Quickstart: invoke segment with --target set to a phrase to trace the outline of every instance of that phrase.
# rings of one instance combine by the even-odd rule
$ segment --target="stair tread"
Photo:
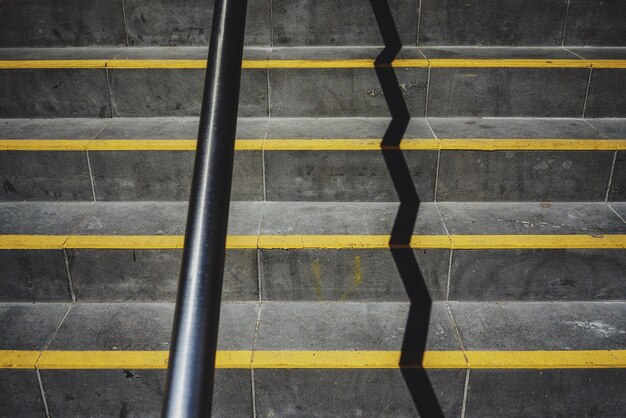
[[[622,234],[626,233],[626,223],[613,211],[612,207],[623,216],[626,209],[626,204],[608,203],[473,203],[421,203],[413,231],[415,235],[447,235],[446,228],[450,234],[475,235],[507,235]],[[179,235],[184,233],[187,204],[183,202],[89,202],[67,203],[41,202],[19,202],[15,203],[0,203],[0,235]],[[229,235],[385,235],[391,233],[399,203],[339,202],[322,203],[308,202],[232,202],[229,226]]]
[[[580,48],[546,47],[476,47],[430,46],[426,47],[404,46],[395,59],[494,59],[513,60],[517,59],[544,60],[562,59],[571,60],[626,60],[626,47],[584,47]],[[169,59],[206,60],[208,47],[184,46],[175,47],[85,47],[51,48],[0,48],[0,60],[108,60],[112,59],[125,60],[165,60]],[[267,59],[284,60],[342,60],[375,59],[383,49],[382,47],[324,47],[315,46],[311,47],[245,47],[244,52],[244,60],[263,60]]]
[[[405,138],[414,138],[508,139],[624,139],[626,135],[626,119],[534,118],[412,118],[404,135]],[[158,117],[157,118],[71,119],[0,119],[0,139],[127,139],[131,140],[148,139],[195,139],[197,133],[198,117]],[[343,138],[366,139],[382,139],[391,118],[371,117],[360,118],[238,118],[237,139],[301,139],[339,139]]]
[[[501,351],[626,350],[626,302],[432,302],[425,349],[429,351]],[[220,326],[219,350],[301,351],[402,351],[408,315],[412,308],[409,302],[251,302],[223,303]],[[168,350],[174,303],[83,303],[67,304],[43,303],[30,304],[16,303],[0,303],[0,317],[4,326],[0,333],[0,350],[28,350],[79,351],[137,351]],[[408,326],[418,332],[423,316],[416,315]],[[67,317],[61,322],[68,309]]]

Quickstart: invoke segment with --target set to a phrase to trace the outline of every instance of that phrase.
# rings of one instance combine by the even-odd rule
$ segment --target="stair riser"
[[[626,251],[617,249],[519,250],[455,250],[452,255],[449,284],[450,251],[443,249],[413,250],[422,277],[413,280],[425,281],[432,300],[445,300],[449,289],[449,300],[472,301],[507,300],[512,301],[591,300],[620,300],[626,291],[623,276],[626,265]],[[259,281],[262,300],[331,301],[349,300],[360,301],[407,301],[407,292],[391,253],[387,250],[227,250],[223,299],[232,301],[259,300]],[[77,301],[108,302],[131,301],[174,301],[180,265],[181,250],[66,250],[71,279]],[[1,301],[67,301],[71,299],[64,255],[60,250],[1,250],[0,259],[4,271],[1,282]],[[401,257],[408,267],[412,260],[409,250],[402,250]]]
[[[256,412],[263,416],[288,416],[294,413],[294,399],[298,400],[298,415],[306,412],[312,415],[337,416],[355,415],[365,410],[376,416],[416,416],[415,406],[402,373],[397,370],[255,370],[253,378],[249,370],[218,370],[213,400],[214,414],[218,416],[252,416],[252,395],[251,380],[255,381]],[[577,370],[471,370],[467,396],[466,417],[502,416],[546,416],[554,413],[557,404],[559,413],[569,416],[620,416],[626,406],[622,396],[626,375],[623,369]],[[99,414],[109,416],[118,415],[121,409],[130,415],[157,416],[160,410],[165,370],[132,370],[129,375],[119,370],[44,370],[40,372],[48,407],[53,415],[71,414],[81,416],[92,414],[96,405]],[[4,412],[11,416],[44,416],[44,408],[36,372],[29,370],[1,370],[0,384],[6,388],[0,392]],[[437,401],[446,416],[459,416],[463,401],[466,372],[462,370],[428,370],[427,375],[437,395]],[[407,376],[419,376],[418,372],[408,371]],[[537,396],[550,401],[537,402]]]
[[[604,201],[607,196],[609,201],[624,201],[626,192],[626,152],[619,150],[614,167],[615,151],[477,151],[455,150],[425,151],[403,151],[420,201]],[[194,152],[188,151],[0,151],[0,176],[3,180],[0,201],[90,201],[94,199],[101,201],[183,201],[188,200]],[[381,151],[236,151],[232,201],[396,201],[398,197]]]
[[[563,40],[566,45],[624,45],[623,17],[625,10],[622,2],[607,2],[603,3],[579,2],[570,5],[561,1],[553,0],[539,4],[522,4],[513,0],[468,3],[460,0],[446,1],[444,8],[437,0],[394,0],[389,2],[400,38],[405,45],[419,44],[436,45],[531,45],[560,46]],[[2,4],[0,8],[1,23],[6,32],[0,41],[0,46],[50,46],[117,45],[207,45],[213,4],[198,0],[189,1],[175,7],[168,1],[145,2],[137,0],[115,3],[99,0],[77,6],[75,2],[63,3],[49,0]],[[334,1],[278,0],[272,2],[249,0],[248,5],[246,42],[253,45],[380,45],[382,40],[370,3],[365,0],[338,3]]]
[[[404,98],[411,116],[477,116],[580,117],[584,114],[590,117],[626,117],[626,98],[625,69],[594,69],[587,95],[590,68],[438,68],[428,69],[398,67],[395,72],[404,92]],[[0,82],[5,88],[0,104],[0,118],[55,117],[130,117],[189,116],[198,115],[200,110],[204,69],[40,69],[18,70],[6,69],[0,71]],[[239,110],[240,116],[310,117],[389,116],[389,111],[374,70],[366,68],[336,68],[264,69],[243,69]]]

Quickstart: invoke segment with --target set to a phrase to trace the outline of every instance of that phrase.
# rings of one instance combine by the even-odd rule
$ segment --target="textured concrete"
[[[307,235],[334,234],[340,235],[345,234],[389,234],[392,229],[398,209],[399,203],[373,203],[345,202],[326,203],[269,202],[264,205],[265,211],[260,231],[264,235],[295,234]],[[445,230],[437,210],[434,204],[423,203],[419,207],[414,229],[419,234],[445,234]],[[288,218],[283,215],[289,213]]]
[[[168,350],[174,311],[174,303],[78,303],[73,306],[64,322],[55,334],[49,346],[50,350]],[[223,303],[221,309],[218,348],[224,350],[248,350],[252,348],[258,308],[257,304],[247,303]]]
[[[608,200],[613,201],[619,201],[621,202],[626,201],[626,152],[617,152],[611,185],[608,197]]]
[[[25,418],[40,417],[45,417],[46,413],[36,373],[34,370],[14,370],[2,369],[0,372],[0,416],[5,417]]]
[[[107,119],[87,118],[74,118],[70,119],[57,118],[53,119],[4,119],[0,120],[0,139],[92,139],[96,137],[100,131],[108,125],[111,121]]]
[[[262,268],[261,285],[262,299],[267,300],[285,300],[298,301],[302,300],[383,301],[408,301],[409,297],[391,253],[387,251],[377,250],[260,250]],[[419,267],[420,273],[412,279],[425,282],[432,300],[445,300],[448,271],[449,250],[429,249],[413,251]]]
[[[111,117],[111,112],[107,88],[106,70],[90,69],[31,69],[27,70],[0,70],[0,83],[3,87],[3,94],[0,98],[0,118],[28,118],[39,117],[43,118],[60,117],[98,117],[102,118]]]
[[[626,230],[626,225],[606,204],[600,203],[452,203],[437,203],[449,234],[581,234],[623,234]]]
[[[331,0],[312,1],[308,0],[273,0],[272,6],[273,40],[274,45],[286,46],[309,45],[382,45],[383,43],[373,10],[369,2],[365,0],[360,0],[338,3]],[[417,25],[418,2],[414,0],[390,0],[388,4],[394,17],[395,25],[399,36],[403,44],[410,45],[415,44]]]
[[[531,138],[544,139],[588,139],[601,138],[605,136],[600,128],[596,129],[584,120],[569,118],[459,118],[441,117],[443,118],[427,118],[437,138],[469,139],[498,138],[514,138],[527,139]],[[625,127],[625,122],[617,120],[613,124],[609,122],[608,126]],[[595,121],[590,122],[595,126]]]
[[[423,0],[421,6],[418,45],[460,45],[483,46],[499,45],[520,46],[528,45],[547,46],[560,45],[567,4],[557,0],[550,0],[539,3],[528,4],[512,0],[501,1],[495,0],[476,2],[470,2],[459,0],[449,0],[444,4],[436,0]]]
[[[199,121],[199,117],[165,117],[161,118],[116,118],[109,121],[106,126],[97,136],[98,139],[196,139],[198,131]],[[237,138],[242,139],[263,139],[268,122],[267,118],[239,118],[237,122]]]
[[[41,374],[50,413],[54,416],[82,417],[87,416],[159,417],[165,381],[165,371],[161,370],[43,370]],[[231,370],[217,369],[215,377],[215,389],[213,397],[213,416],[247,417],[252,415],[251,383],[250,372],[246,370]]]
[[[513,47],[466,47],[444,46],[421,46],[417,49],[428,59],[439,58],[492,59],[560,59],[581,60],[581,58],[572,52],[560,47]]]
[[[92,207],[92,203],[76,202],[69,203],[47,202],[11,202],[9,203],[0,203],[0,234],[7,235],[21,234],[42,235],[59,235],[70,234],[74,229],[76,224],[82,220],[88,213]]]
[[[280,201],[398,201],[398,196],[382,153],[377,151],[279,151],[265,153],[266,187],[267,200]],[[416,188],[420,201],[433,201],[434,195],[437,161],[437,151],[411,151],[403,153]]]
[[[266,417],[344,417],[348,416],[361,417],[426,417],[429,415],[419,415],[403,374],[397,370],[370,370],[366,369],[340,370],[301,369],[265,370],[255,370],[256,407],[258,415]],[[427,374],[436,394],[438,404],[445,416],[460,416],[465,376],[465,372],[457,370],[429,370]],[[416,387],[415,392],[423,390]]]
[[[334,69],[270,69],[269,74],[271,115],[279,117],[324,117],[389,116],[389,111],[377,78],[374,69],[355,68],[351,69]],[[395,70],[406,104],[412,117],[424,116],[428,70],[419,68],[396,68]]]
[[[109,70],[109,75],[113,113],[117,117],[199,116],[200,111],[205,71],[201,69],[167,69],[163,70],[150,69],[146,70]],[[267,115],[267,83],[265,70],[250,69],[242,71],[240,93],[239,116],[260,116]]]
[[[12,303],[2,303],[0,306],[0,350],[40,350],[44,348],[65,315],[70,305],[58,303],[50,304]]]
[[[180,270],[182,250],[67,250],[70,272],[77,301],[96,302],[155,301],[175,302],[175,298]],[[258,300],[258,264],[255,250],[227,250],[222,297],[223,300]]]
[[[622,218],[620,219],[626,220],[626,203],[622,202],[612,202],[611,204],[610,202],[610,207]]]
[[[49,0],[44,1],[34,0],[27,0],[18,2],[10,1],[0,3],[0,25],[3,29],[0,39],[0,47],[37,46],[68,46],[91,45],[122,45],[125,41],[124,25],[122,3],[118,2],[113,3],[106,0],[93,0],[89,1],[73,0],[69,1]]]
[[[502,300],[523,301],[608,300],[621,300],[626,293],[626,284],[623,279],[626,268],[626,252],[622,250],[491,250],[485,251],[455,250],[452,257],[449,300],[472,300],[477,301]]]
[[[626,371],[622,369],[597,369],[593,370],[475,370],[471,372],[465,417],[527,417],[531,416],[554,417],[622,417],[626,411],[626,403],[623,393],[626,382]]]
[[[62,252],[58,250],[50,251],[0,250],[0,265],[2,269],[0,276],[0,301],[21,302],[50,301],[71,301],[65,264]]]
[[[442,151],[440,157],[437,196],[437,201],[604,201],[614,153],[609,151]]]
[[[370,139],[382,139],[391,121],[390,117],[330,118],[312,118],[308,117],[300,118],[279,118],[273,117],[268,120],[267,139],[294,138],[305,139],[309,138],[322,139],[350,138],[355,139],[365,138]],[[435,138],[425,118],[411,118],[404,134],[404,138]]]
[[[335,303],[305,302],[268,303],[262,305],[255,348],[259,350],[401,350],[407,324],[407,318],[410,308],[410,303],[390,303],[384,302],[362,303],[349,302]],[[460,346],[455,336],[452,323],[445,304],[440,302],[432,304],[426,341],[426,350],[459,350]],[[409,324],[408,327],[417,327],[421,324]]]
[[[168,0],[152,1],[148,3],[137,0],[126,0],[124,4],[125,8],[128,42],[130,46],[171,45],[175,46],[186,45],[207,45],[210,37],[214,2],[197,0],[186,1],[182,4],[176,1]],[[263,0],[250,0],[247,5],[246,28],[246,44],[253,45],[269,45],[271,41],[270,28],[270,2]]]
[[[594,69],[591,80],[585,111],[585,117],[626,117],[626,76],[623,70],[617,69]]]
[[[626,302],[489,302],[485,303],[471,302],[450,302],[450,308],[465,348],[469,350],[613,350],[623,349],[626,342]]]
[[[581,117],[589,73],[589,69],[577,68],[431,68],[428,102],[428,116],[446,117],[450,116],[549,117]]]
[[[586,45],[609,46],[626,46],[626,28],[624,24],[624,17],[626,14],[626,4],[620,1],[600,2],[589,0],[574,0],[569,5],[566,30],[564,40],[564,45]]]
[[[603,134],[603,136],[607,138],[622,139],[626,138],[626,120],[622,119],[588,119],[587,121]]]
[[[104,151],[89,153],[97,200],[112,201],[132,201],[137,200],[160,201],[188,201],[194,161],[194,151]],[[260,151],[242,151],[235,154],[231,200],[263,200],[263,164]]]
[[[2,187],[0,191],[0,200],[7,201],[22,201],[26,200],[45,201],[58,201],[93,200],[93,193],[91,184],[87,157],[84,152],[54,152],[2,151],[0,155],[0,179],[2,179]]]

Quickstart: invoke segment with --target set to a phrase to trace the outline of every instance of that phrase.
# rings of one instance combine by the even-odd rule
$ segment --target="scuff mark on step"
[[[6,194],[12,193],[16,193],[17,191],[13,184],[7,180],[4,180],[3,183],[3,187]]]
[[[403,94],[412,91],[419,91],[425,89],[428,83],[424,82],[415,83],[409,82],[399,83],[398,85],[400,89]],[[373,97],[380,97],[385,96],[381,88],[365,90],[363,94]]]
[[[139,379],[142,378],[138,375],[134,373],[129,370],[123,369],[123,371],[125,378],[133,380]]]
[[[617,328],[609,324],[605,323],[601,321],[568,321],[567,324],[575,326],[592,332],[596,335],[603,338],[608,338],[617,334],[626,334],[626,331]]]

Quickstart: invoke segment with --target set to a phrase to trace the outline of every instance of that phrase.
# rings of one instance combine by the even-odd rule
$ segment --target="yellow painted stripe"
[[[479,250],[494,249],[543,249],[592,248],[619,249],[626,248],[626,234],[610,235],[580,235],[415,235],[411,238],[410,247],[414,248],[473,249]],[[180,235],[0,235],[0,249],[178,249],[183,248],[184,237]],[[385,235],[232,235],[227,237],[226,247],[231,249],[379,249],[408,247],[410,245],[390,244],[390,237]]]
[[[626,60],[618,60],[620,59],[614,60],[613,60],[591,59],[593,60],[587,60],[592,63],[592,67],[597,68],[613,68],[617,69],[622,68],[626,68]]]
[[[397,351],[255,351],[252,364],[252,368],[328,368],[332,369],[349,368],[398,368],[400,364],[402,353]],[[422,361],[422,368],[467,368],[467,363],[462,351],[429,351],[424,353]],[[419,364],[403,364],[402,367],[419,367]]]
[[[35,368],[36,363],[42,353],[39,351],[17,350],[0,350],[0,369],[14,368],[23,369],[30,369]]]
[[[76,68],[99,69],[106,68],[107,60],[100,60],[84,59],[82,60],[0,60],[0,69],[72,69]]]
[[[267,63],[268,68],[283,68],[287,69],[292,68],[373,68],[375,65],[375,59],[299,59],[295,60],[283,59],[274,60],[270,59]],[[424,68],[429,66],[428,60],[424,59],[398,59],[393,61],[392,66],[397,67],[420,67]]]
[[[547,369],[554,368],[558,369],[571,368],[626,368],[626,350],[588,350],[584,351],[465,351],[468,359],[470,368],[480,368],[493,369],[497,368],[514,369]]]
[[[69,237],[68,235],[0,235],[0,249],[63,249],[65,243]]]
[[[553,351],[425,351],[420,367],[445,369],[465,368],[478,369],[549,369],[590,368],[626,368],[626,350],[557,350]],[[390,369],[419,367],[419,364],[401,363],[402,353],[398,351],[262,351],[239,350],[237,351],[218,351],[216,357],[216,368],[268,368],[279,369],[302,368],[352,369],[358,368],[379,369]],[[167,367],[169,351],[58,351],[0,350],[0,368],[38,369],[163,369]]]
[[[582,68],[591,67],[592,63],[588,61],[580,59],[469,59],[456,58],[452,59],[429,59],[430,67],[435,68]]]
[[[451,235],[450,238],[454,249],[523,249],[527,248],[538,249],[563,249],[572,248],[591,249],[598,248],[615,249],[626,248],[626,235],[584,235],[579,235]]]
[[[607,151],[626,150],[626,139],[607,140],[603,139],[508,139],[504,138],[490,139],[452,139],[412,138],[403,140],[399,147],[391,147],[387,149],[418,150],[482,150],[486,151],[527,150],[536,150],[555,151],[560,150],[583,151]],[[82,139],[69,140],[65,139],[0,139],[0,151],[166,151],[194,151],[196,147],[196,139],[98,139],[94,140]],[[381,151],[381,139],[352,139],[236,139],[235,149],[242,151]]]
[[[259,235],[258,247],[262,249],[312,249],[316,248],[323,249],[384,249],[390,247],[390,236],[386,235]],[[411,239],[410,246],[414,248],[450,248],[450,239],[445,235],[414,235]],[[393,247],[401,247],[398,244]]]
[[[395,67],[470,68],[586,68],[590,67],[601,68],[626,68],[626,60],[540,59],[476,59],[472,58],[432,59],[416,59],[397,59],[391,65]],[[113,69],[205,69],[207,60],[201,59],[112,59],[108,60],[96,59],[85,59],[83,60],[0,60],[0,69],[68,69],[77,68],[100,69],[106,68]],[[373,59],[262,59],[258,60],[242,60],[242,68],[255,69],[280,68],[371,68],[375,65]]]
[[[535,150],[555,151],[559,150],[578,151],[596,151],[604,150],[609,151],[622,150],[626,150],[626,139],[607,140],[605,139],[513,139],[500,138],[496,139],[442,139],[440,142],[440,149],[445,150],[474,150],[495,151],[520,150],[524,151]]]
[[[179,249],[183,248],[184,240],[184,236],[180,235],[77,235],[69,237],[64,244],[64,248],[83,249]],[[257,249],[258,236],[228,236],[226,243],[227,248],[232,249]]]
[[[34,366],[41,369],[113,369],[122,368],[145,369],[163,369],[167,367],[169,352],[165,351],[45,351]],[[250,368],[252,351],[218,351],[216,355],[216,368]]]

